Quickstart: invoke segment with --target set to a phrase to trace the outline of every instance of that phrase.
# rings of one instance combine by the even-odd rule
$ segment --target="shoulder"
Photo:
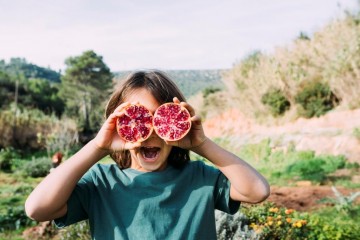
[[[100,182],[107,181],[113,176],[117,174],[118,169],[117,165],[113,164],[96,164],[90,168],[82,178],[83,182],[84,181],[90,182],[88,181],[96,182]]]

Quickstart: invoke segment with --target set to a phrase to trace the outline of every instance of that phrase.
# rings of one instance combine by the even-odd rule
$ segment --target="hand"
[[[166,141],[166,144],[179,147],[185,149],[192,149],[197,147],[201,145],[205,142],[207,138],[203,130],[201,117],[196,115],[195,116],[195,111],[193,107],[189,104],[185,102],[180,102],[178,98],[174,97],[173,102],[179,104],[184,107],[189,111],[191,117],[192,125],[190,130],[187,135],[183,138],[177,141]]]
[[[125,107],[131,104],[126,102],[118,106],[114,111],[107,119],[101,128],[94,140],[95,144],[99,149],[107,151],[109,153],[116,151],[120,151],[132,149],[138,147],[140,147],[141,143],[134,143],[123,140],[118,134],[116,130],[116,122],[117,118],[121,116]]]

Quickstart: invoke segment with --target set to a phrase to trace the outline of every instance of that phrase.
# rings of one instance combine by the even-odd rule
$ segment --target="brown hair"
[[[186,101],[184,96],[174,82],[165,73],[158,70],[152,70],[150,71],[138,71],[130,73],[125,79],[121,80],[115,90],[107,104],[105,113],[107,118],[120,104],[124,102],[125,98],[135,90],[140,88],[144,88],[149,91],[160,104],[168,102],[172,102],[174,97],[176,97],[181,101]],[[168,158],[168,163],[175,167],[181,167],[187,163],[190,159],[188,150],[173,146]],[[121,169],[129,168],[131,164],[130,152],[127,150],[124,151],[110,154],[111,158],[118,164]]]

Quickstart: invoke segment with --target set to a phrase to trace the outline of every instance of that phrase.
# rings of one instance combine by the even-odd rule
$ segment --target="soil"
[[[273,202],[277,205],[283,207],[294,209],[298,211],[310,211],[318,209],[322,207],[327,206],[334,205],[329,201],[325,201],[323,200],[336,199],[335,195],[330,186],[318,186],[296,187],[277,187],[275,186],[271,188],[271,192],[270,196],[267,201]],[[360,191],[360,189],[354,189],[336,188],[343,196],[347,196],[354,192]],[[355,201],[358,205],[360,202],[360,197]]]

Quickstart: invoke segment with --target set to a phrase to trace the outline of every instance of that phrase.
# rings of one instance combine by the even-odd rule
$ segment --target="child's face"
[[[141,171],[149,172],[150,171],[160,171],[166,168],[167,164],[167,159],[171,151],[172,147],[168,145],[153,131],[152,135],[145,141],[141,143],[141,147],[136,148],[130,151],[131,157],[131,168]],[[135,103],[140,103],[148,109],[154,114],[155,111],[160,105],[150,92],[145,89],[141,88],[136,90],[125,99],[126,102]]]

